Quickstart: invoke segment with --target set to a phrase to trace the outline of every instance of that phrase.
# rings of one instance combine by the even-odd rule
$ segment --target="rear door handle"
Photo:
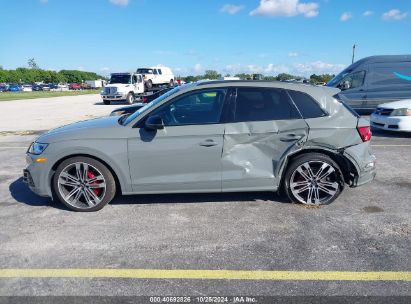
[[[290,134],[286,134],[286,136],[280,137],[280,140],[284,142],[287,142],[299,140],[305,136],[303,135],[297,134],[293,134],[294,133]]]
[[[208,139],[204,141],[199,143],[200,146],[209,147],[218,145],[218,143],[211,139]]]

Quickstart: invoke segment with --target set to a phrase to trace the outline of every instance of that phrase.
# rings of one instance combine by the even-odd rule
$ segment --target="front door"
[[[339,94],[342,100],[355,109],[367,109],[366,100],[367,96],[367,92],[366,88],[367,84],[365,80],[366,71],[356,71],[345,76],[341,82],[339,86],[342,90]]]
[[[289,152],[307,139],[308,126],[301,117],[284,90],[267,88],[237,88],[235,102],[230,106],[234,107],[233,114],[225,129],[222,159],[222,191],[236,191],[276,190],[279,182],[279,170],[284,159]]]
[[[221,191],[221,156],[223,145],[224,124],[219,123],[226,94],[226,89],[206,89],[187,93],[174,99],[151,112],[150,116],[156,115],[161,117],[165,128],[155,131],[150,131],[143,128],[135,129],[135,136],[128,138],[130,172],[134,191],[139,193],[162,192],[216,192]]]

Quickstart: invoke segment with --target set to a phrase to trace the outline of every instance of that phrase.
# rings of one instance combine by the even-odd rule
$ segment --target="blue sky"
[[[28,58],[34,57],[40,67],[47,69],[81,69],[105,74],[118,71],[133,71],[138,67],[162,64],[173,68],[176,75],[200,74],[207,69],[215,69],[222,73],[255,72],[271,75],[286,72],[303,75],[314,73],[337,73],[351,62],[352,44],[357,43],[357,58],[380,54],[411,54],[411,0],[182,0],[0,0],[1,13],[0,22],[0,65],[7,69],[27,65]]]

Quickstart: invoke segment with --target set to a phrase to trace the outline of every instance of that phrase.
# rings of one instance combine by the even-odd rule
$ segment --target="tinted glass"
[[[155,75],[159,74],[157,73],[157,69],[154,69],[154,75]]]
[[[162,72],[161,69],[158,69],[158,74],[160,74],[161,76]]]
[[[236,108],[234,122],[255,121],[280,120],[296,119],[300,118],[298,112],[291,103],[286,93],[282,90],[277,89],[255,88],[239,88],[237,91]]]
[[[310,96],[307,94],[301,92],[295,91],[288,91],[292,99],[296,105],[300,112],[304,119],[305,118],[309,118],[322,117],[326,115],[326,114],[321,108],[317,102]]]
[[[206,90],[199,92],[189,93],[154,111],[149,115],[158,115],[162,117],[165,126],[191,125],[194,124],[208,124],[219,123],[223,105],[225,99],[226,91],[225,89],[213,89],[211,90]]]
[[[411,62],[400,62],[396,63],[383,63],[371,64],[369,68],[369,86],[390,86],[394,85],[405,86],[411,87],[411,82],[407,79],[411,73]]]

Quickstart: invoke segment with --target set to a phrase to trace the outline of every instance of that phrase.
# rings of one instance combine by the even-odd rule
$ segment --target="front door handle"
[[[286,136],[280,137],[280,140],[284,142],[287,142],[299,140],[305,136],[303,135],[297,134],[291,133],[293,134],[286,134]]]
[[[218,145],[218,143],[211,139],[208,139],[204,141],[199,143],[200,146],[209,147]]]

